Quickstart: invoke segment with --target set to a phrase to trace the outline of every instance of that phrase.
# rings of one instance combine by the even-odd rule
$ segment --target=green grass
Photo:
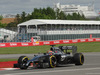
[[[4,48],[0,48],[0,54],[31,54],[38,53],[40,53],[38,52],[43,53],[50,49],[50,46],[49,45],[45,45],[43,46],[37,46],[23,47],[14,47]],[[81,43],[69,44],[60,44],[55,46],[58,46],[63,45],[61,46],[66,45],[68,46],[69,45],[74,45],[78,47],[78,52],[100,52],[100,42],[89,42],[85,43]]]
[[[0,54],[31,54],[37,53],[41,52],[39,53],[44,53],[51,48],[50,47],[49,45],[45,45],[43,46],[38,46],[24,47],[14,47],[4,48],[0,48]],[[85,43],[81,43],[69,44],[60,44],[55,46],[61,46],[62,45],[63,46],[68,45],[66,46],[73,45],[77,46],[78,50],[78,52],[100,52],[100,42],[89,42]],[[18,59],[0,59],[0,62],[12,61],[16,61]]]
[[[17,59],[12,59],[8,58],[10,59],[0,59],[0,62],[4,62],[11,61],[17,61]]]

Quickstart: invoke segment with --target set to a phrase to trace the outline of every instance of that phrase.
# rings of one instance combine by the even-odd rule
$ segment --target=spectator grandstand
[[[29,36],[29,40],[31,36],[40,36],[42,41],[47,40],[53,40],[68,39],[72,39],[85,38],[89,38],[90,34],[92,34],[94,38],[95,37],[100,37],[100,21],[89,21],[73,20],[53,20],[37,19],[32,19],[34,20],[30,20],[20,24],[18,24],[18,31],[21,35],[21,33],[24,34],[28,34],[30,37]]]
[[[79,39],[90,38],[91,33],[92,35],[92,37],[95,38],[100,38],[100,21],[90,21],[74,20],[54,20],[38,19],[34,19],[27,21],[17,25],[17,28],[13,30],[19,29],[16,31],[8,30],[1,28],[0,31],[0,37],[1,36],[5,37],[4,36],[4,34],[7,35],[11,36],[10,37],[10,41],[13,42],[31,42],[31,38],[34,36],[39,36],[41,40],[42,41],[57,40],[72,39]],[[1,31],[1,30],[5,30],[3,31]],[[2,37],[1,38],[2,40]]]

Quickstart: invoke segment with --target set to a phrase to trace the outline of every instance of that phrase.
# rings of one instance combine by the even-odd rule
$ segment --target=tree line
[[[0,22],[0,27],[17,27],[17,24],[27,21],[33,19],[54,19],[67,20],[87,20],[84,15],[80,15],[79,13],[73,13],[71,16],[70,14],[66,15],[62,10],[61,12],[58,8],[55,12],[53,8],[48,7],[46,8],[38,8],[40,9],[34,8],[33,12],[29,13],[27,13],[23,11],[21,14],[17,14],[15,18],[15,21],[10,23],[7,25],[1,24]]]
[[[83,14],[82,17],[79,13],[77,14],[78,13],[73,13],[71,16],[70,14],[66,15],[62,10],[61,12],[58,8],[56,11],[53,11],[55,10],[49,7],[45,8],[42,9],[41,7],[40,9],[34,8],[34,11],[33,12],[29,14],[28,12],[28,14],[24,12],[23,11],[21,15],[19,14],[16,15],[16,20],[15,21],[17,24],[27,21],[31,19],[55,19],[68,20],[86,20],[86,19]]]
[[[4,24],[0,22],[0,27],[2,28],[7,26],[7,24]],[[0,16],[0,20],[4,19],[3,18],[3,16]]]

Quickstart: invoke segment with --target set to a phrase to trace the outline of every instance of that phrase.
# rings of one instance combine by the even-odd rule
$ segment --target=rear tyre
[[[50,55],[49,62],[49,67],[53,68],[56,67],[57,61],[56,57],[53,55],[51,57]]]
[[[28,57],[24,56],[20,56],[18,60],[19,68],[22,69],[27,69],[29,67],[25,65],[28,63],[26,62],[30,59]]]
[[[76,53],[74,56],[74,61],[75,65],[83,65],[84,61],[84,55],[81,53]]]

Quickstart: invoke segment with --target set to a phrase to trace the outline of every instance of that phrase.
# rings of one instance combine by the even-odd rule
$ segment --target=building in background
[[[95,38],[100,37],[100,21],[90,21],[74,20],[55,20],[39,19],[33,19],[28,21],[27,21],[17,25],[18,27],[18,40],[26,41],[30,40],[32,36],[40,36],[41,40],[44,41],[51,40],[55,40],[70,39],[78,39],[89,38],[91,33]]]
[[[40,40],[43,41],[58,40],[71,39],[81,39],[90,38],[90,36],[91,34],[93,38],[100,38],[100,21],[96,21],[90,20],[92,21],[88,20],[90,21],[86,20],[87,21],[83,20],[52,20],[48,19],[50,20],[46,19],[33,19],[19,24],[17,25],[18,29],[17,31],[17,28],[13,29],[15,28],[8,29],[0,28],[0,41],[3,42],[30,42],[32,37],[35,39],[37,37],[39,37]]]
[[[68,14],[72,15],[74,13],[79,13],[81,16],[82,14],[88,19],[95,19],[99,16],[98,15],[94,10],[94,5],[85,6],[77,5],[71,4],[73,5],[61,5],[60,3],[56,3],[58,4],[55,4],[54,8],[55,12],[58,8],[61,12],[62,10],[65,14],[69,15]]]
[[[15,18],[16,16],[17,15],[11,14],[2,14],[3,18]]]
[[[10,42],[16,37],[17,33],[17,32],[10,30],[2,28],[0,28],[0,42]]]

